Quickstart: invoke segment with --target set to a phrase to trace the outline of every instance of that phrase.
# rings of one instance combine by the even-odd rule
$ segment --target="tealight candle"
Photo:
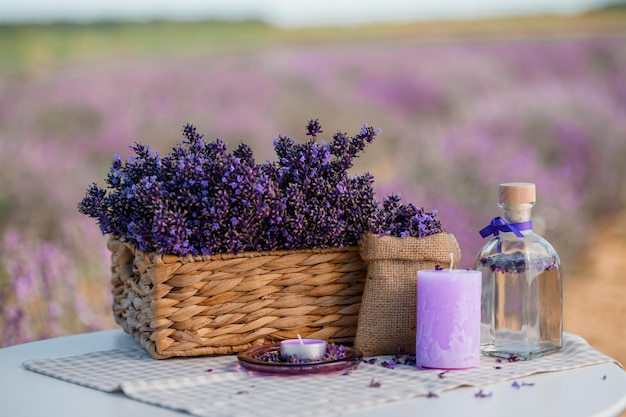
[[[480,362],[480,339],[482,275],[480,271],[456,269],[421,270],[417,272],[417,318],[416,341],[416,364],[421,367],[445,369],[464,369],[478,366]]]
[[[292,339],[281,341],[281,357],[286,360],[288,360],[293,357],[300,362],[310,362],[322,360],[326,351],[326,343],[324,340],[312,339],[302,339],[299,334],[297,339]]]

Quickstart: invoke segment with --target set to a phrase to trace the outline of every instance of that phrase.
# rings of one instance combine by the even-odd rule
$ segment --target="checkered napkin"
[[[607,362],[617,362],[589,346],[585,340],[573,334],[564,334],[564,348],[555,354],[527,361],[511,362],[482,357],[480,367],[467,370],[442,371],[438,370],[419,370],[412,366],[396,365],[395,370],[381,366],[382,361],[391,359],[381,357],[373,364],[363,363],[356,369],[325,374],[288,376],[257,373],[245,370],[238,365],[234,356],[154,360],[139,348],[98,352],[76,357],[28,361],[23,364],[28,369],[71,382],[108,392],[120,390],[133,399],[199,416],[223,417],[266,416],[288,413],[294,416],[307,416],[346,410],[437,393],[463,386],[481,386],[543,372],[558,371]]]
[[[22,364],[26,369],[98,390],[108,392],[120,391],[122,382],[139,380],[143,381],[164,380],[202,375],[210,372],[223,373],[233,372],[239,367],[234,356],[181,358],[173,358],[165,360],[155,360],[138,345],[135,347],[90,353],[85,355],[54,359],[28,360]]]

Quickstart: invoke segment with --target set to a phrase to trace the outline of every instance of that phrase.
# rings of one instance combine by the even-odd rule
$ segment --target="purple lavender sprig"
[[[417,207],[411,203],[407,204],[401,204],[399,196],[392,194],[385,197],[382,206],[377,212],[373,224],[373,232],[381,236],[392,236],[404,238],[409,237],[416,237],[421,238],[444,231],[440,222],[436,218],[437,210],[426,212],[422,207]]]
[[[305,143],[300,144],[286,137],[280,136],[273,142],[278,161],[266,167],[266,172],[273,177],[284,196],[285,215],[282,219],[282,230],[283,246],[290,249],[356,245],[363,232],[369,229],[377,206],[372,185],[374,179],[369,173],[354,177],[348,176],[347,171],[352,165],[353,160],[376,135],[374,130],[364,125],[358,135],[348,139],[344,133],[336,133],[331,143],[317,143],[315,140],[321,129],[317,120],[311,120],[307,129],[311,139]]]
[[[327,345],[326,351],[323,358],[325,361],[344,360],[347,356],[347,351],[345,345],[339,345],[332,343]]]

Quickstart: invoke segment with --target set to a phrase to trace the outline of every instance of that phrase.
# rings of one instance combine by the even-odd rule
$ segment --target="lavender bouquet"
[[[209,255],[219,253],[356,246],[363,233],[369,230],[378,208],[373,189],[373,178],[369,173],[351,177],[347,172],[354,160],[375,137],[378,131],[364,124],[358,133],[352,137],[337,131],[330,143],[316,141],[322,131],[318,120],[310,120],[306,128],[308,140],[301,144],[281,135],[274,140],[274,149],[278,159],[274,162],[256,163],[251,148],[243,142],[231,153],[220,139],[208,142],[189,124],[183,127],[184,140],[165,157],[138,143],[131,147],[135,154],[124,165],[117,154],[106,178],[107,191],[94,183],[88,189],[78,208],[81,213],[96,219],[102,232],[122,241],[131,242],[143,251],[179,255]]]

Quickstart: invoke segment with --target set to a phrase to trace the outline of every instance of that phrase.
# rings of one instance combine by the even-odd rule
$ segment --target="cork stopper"
[[[534,183],[525,183],[520,182],[516,183],[504,183],[499,185],[499,202],[502,204],[525,204],[529,203],[534,204],[536,201],[536,188]]]

